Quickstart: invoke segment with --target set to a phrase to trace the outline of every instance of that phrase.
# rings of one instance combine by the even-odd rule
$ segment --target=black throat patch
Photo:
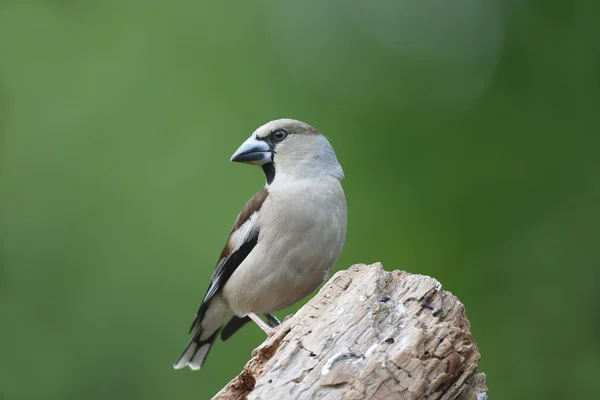
[[[275,177],[275,168],[274,163],[270,162],[272,163],[267,163],[262,166],[263,171],[264,171],[267,182],[267,184],[271,184],[273,181]]]

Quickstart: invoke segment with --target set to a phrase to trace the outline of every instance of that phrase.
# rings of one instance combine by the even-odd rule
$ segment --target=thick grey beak
[[[241,162],[261,166],[272,161],[272,149],[266,141],[256,139],[253,135],[244,142],[231,157],[230,162]]]

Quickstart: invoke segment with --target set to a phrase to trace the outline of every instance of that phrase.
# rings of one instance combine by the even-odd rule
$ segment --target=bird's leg
[[[252,353],[252,357],[255,357],[260,351],[267,343],[269,338],[276,334],[280,328],[281,324],[278,318],[271,314],[267,313],[263,314],[268,322],[264,322],[256,313],[250,313],[246,316],[253,320],[267,335],[267,339],[258,347],[254,349]],[[284,318],[284,322],[290,318],[295,314],[291,314]]]
[[[249,313],[246,315],[250,318],[265,332],[269,338],[273,336],[277,331],[279,327],[279,326],[275,327],[271,327],[260,318],[257,314],[253,313]]]
[[[268,313],[264,314],[264,315],[267,321],[267,323],[271,328],[275,328],[282,324],[281,323],[277,317],[271,314]]]
[[[259,352],[267,343],[269,338],[273,336],[278,330],[280,326],[279,320],[274,316],[270,314],[264,314],[267,320],[266,324],[256,313],[250,313],[246,315],[251,319],[267,334],[267,338],[261,345],[254,349],[252,353],[252,357],[255,357]]]

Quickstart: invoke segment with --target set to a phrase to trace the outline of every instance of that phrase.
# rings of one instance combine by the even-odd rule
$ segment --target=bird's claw
[[[264,346],[266,342],[266,341],[264,342],[252,351],[251,356],[253,358],[257,356]]]

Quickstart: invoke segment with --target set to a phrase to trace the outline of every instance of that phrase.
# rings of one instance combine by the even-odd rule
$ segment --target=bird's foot
[[[256,357],[266,344],[268,340],[266,340],[253,350],[251,354],[251,358],[252,358]]]
[[[270,324],[263,321],[257,314],[253,313],[249,313],[248,316],[250,318],[266,333],[268,338],[272,337],[278,330],[280,326],[280,325],[275,326],[271,326]],[[269,319],[270,321],[268,322],[273,322],[273,321]]]
[[[276,326],[278,327],[271,327],[266,330],[265,329],[265,333],[267,334],[267,340],[274,336],[279,330],[281,326]]]
[[[258,355],[261,350],[269,344],[269,339],[272,337],[279,331],[280,327],[279,326],[274,328],[270,328],[264,332],[268,333],[267,334],[267,338],[256,348],[252,351],[251,356],[254,357]]]
[[[267,344],[270,338],[274,336],[281,329],[281,324],[278,319],[270,314],[264,314],[268,322],[264,322],[259,316],[254,313],[249,313],[248,316],[250,318],[266,333],[267,337],[263,343],[252,351],[252,357],[255,357]],[[287,320],[289,316],[284,319],[284,321]]]

